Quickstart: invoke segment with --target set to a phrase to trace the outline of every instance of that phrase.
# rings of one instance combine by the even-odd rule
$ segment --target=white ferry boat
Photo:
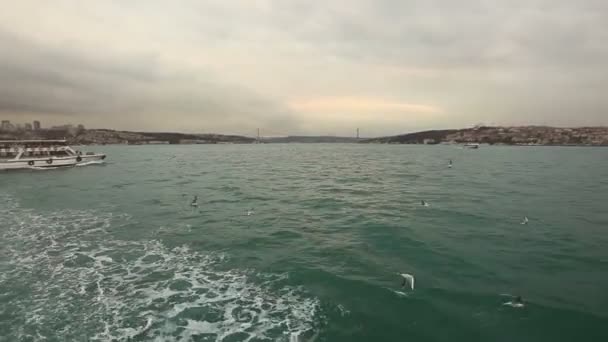
[[[463,145],[465,146],[463,147],[473,149],[477,149],[481,146],[480,145],[479,143],[467,143]]]
[[[101,161],[105,159],[107,155],[88,152],[84,153],[75,150],[68,146],[65,140],[9,140],[5,141],[0,141],[0,170],[16,169],[70,167],[95,161]]]

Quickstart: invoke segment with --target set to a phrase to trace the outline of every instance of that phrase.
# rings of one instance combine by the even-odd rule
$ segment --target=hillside
[[[359,139],[348,137],[318,136],[293,136],[261,139],[265,143],[358,143],[409,144],[472,143],[513,145],[608,146],[608,127],[593,127],[561,128],[542,126],[496,127],[483,126],[465,129],[432,130],[392,136],[367,139]],[[0,131],[0,140],[31,139],[67,139],[70,144],[132,144],[136,145],[151,144],[243,144],[255,143],[257,139],[235,135],[209,134],[189,134],[165,132],[140,132],[118,131],[105,129],[73,130],[55,130],[21,131]]]
[[[455,133],[459,130],[431,130],[429,131],[425,131],[406,134],[400,135],[367,139],[360,141],[363,143],[373,143],[396,144],[411,144],[438,143],[446,140],[447,136]]]
[[[70,144],[133,144],[137,145],[144,144],[204,144],[227,143],[252,143],[256,139],[241,136],[214,134],[190,134],[159,132],[139,132],[119,131],[104,129],[90,129],[88,130],[49,130],[27,131],[0,132],[0,139],[10,140],[15,139],[67,139]]]
[[[412,144],[464,143],[478,143],[512,145],[583,146],[608,146],[608,127],[592,127],[562,128],[542,126],[498,127],[484,127],[466,129],[452,130],[436,130],[419,132],[394,136],[375,138],[362,141],[362,143]]]

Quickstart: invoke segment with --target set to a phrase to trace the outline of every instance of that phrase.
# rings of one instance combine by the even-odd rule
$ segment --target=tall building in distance
[[[13,130],[13,126],[10,121],[11,120],[2,120],[0,126],[0,130],[7,131]]]
[[[41,126],[40,121],[33,121],[33,129],[36,130],[36,131],[41,129]]]

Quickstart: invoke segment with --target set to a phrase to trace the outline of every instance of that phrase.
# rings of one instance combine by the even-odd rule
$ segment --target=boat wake
[[[80,167],[94,165],[104,165],[105,163],[105,161],[103,160],[96,160],[98,161],[94,161],[84,162],[76,164],[76,166]]]
[[[135,333],[131,336],[128,336],[127,339],[128,340],[135,338],[142,337],[149,331],[152,326],[152,322],[153,322],[152,318],[148,318],[145,326],[141,329]]]
[[[280,340],[307,340],[316,335],[320,322],[320,301],[300,288],[286,285],[287,274],[271,274],[239,269],[226,269],[227,255],[219,253],[200,253],[185,246],[169,248],[159,241],[127,241],[114,238],[109,231],[130,223],[130,216],[87,210],[63,210],[45,213],[22,207],[9,196],[0,195],[0,237],[4,242],[6,260],[0,267],[0,295],[3,299],[4,312],[12,313],[0,322],[0,331],[8,332],[7,340],[126,340],[130,339],[187,341],[196,340]]]
[[[73,167],[71,166],[66,166],[48,167],[41,167],[31,166],[33,167],[29,167],[29,169],[37,171],[48,171],[52,170],[63,169]]]

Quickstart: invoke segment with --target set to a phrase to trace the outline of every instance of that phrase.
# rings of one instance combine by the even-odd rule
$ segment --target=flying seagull
[[[527,224],[529,220],[528,220],[527,216],[524,216],[524,217],[521,223],[522,225],[526,225]]]
[[[410,290],[414,290],[414,282],[415,280],[413,275],[405,273],[401,274],[400,274],[403,279],[402,285],[402,288],[405,288],[407,284],[412,289]]]

